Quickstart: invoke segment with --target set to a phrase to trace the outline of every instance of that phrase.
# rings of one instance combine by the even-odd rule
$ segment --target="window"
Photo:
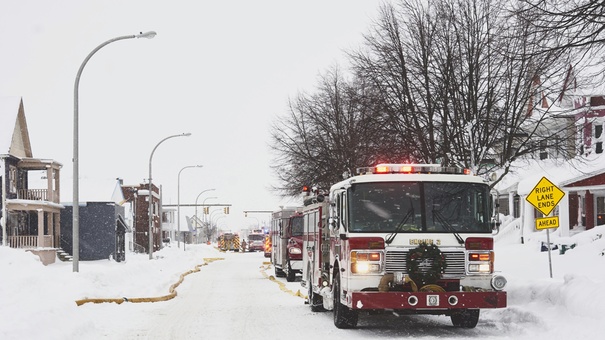
[[[16,166],[10,164],[9,169],[9,192],[12,193],[17,193],[17,170]]]
[[[303,235],[304,227],[304,222],[302,216],[296,216],[291,219],[291,235],[294,236],[301,236]]]
[[[603,144],[602,139],[603,125],[601,124],[595,124],[594,127],[595,148],[595,153],[599,154],[603,152]]]
[[[540,140],[540,155],[539,153],[540,160],[543,160],[548,158],[548,154],[547,149],[548,144],[546,140],[542,140],[541,142]]]

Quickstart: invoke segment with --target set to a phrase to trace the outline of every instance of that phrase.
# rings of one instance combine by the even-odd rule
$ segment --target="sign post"
[[[559,216],[549,216],[565,194],[565,193],[545,177],[542,178],[527,196],[526,200],[547,217],[536,219],[536,229],[541,230],[546,229],[547,235],[548,253],[550,274],[550,278],[553,278],[552,271],[551,249],[549,232],[551,228],[555,228],[559,227]]]

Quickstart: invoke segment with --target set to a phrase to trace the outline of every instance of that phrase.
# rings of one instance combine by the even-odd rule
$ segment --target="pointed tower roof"
[[[24,111],[22,98],[18,97],[0,97],[0,155],[7,154],[21,158],[32,158],[32,153],[28,130]]]

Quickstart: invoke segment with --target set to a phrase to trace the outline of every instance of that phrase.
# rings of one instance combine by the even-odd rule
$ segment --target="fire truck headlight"
[[[382,273],[382,264],[381,266],[382,254],[379,252],[369,252],[351,251],[351,272],[355,274]]]
[[[493,273],[494,269],[494,254],[493,250],[488,252],[474,252],[468,254],[468,273],[481,274],[486,274]]]
[[[301,249],[300,248],[292,247],[290,248],[288,249],[290,250],[288,250],[290,254],[297,255],[302,253]]]
[[[380,265],[380,264],[371,263],[367,262],[356,262],[358,263],[351,264],[352,269],[352,273],[358,274],[362,274],[379,273],[381,272]]]
[[[469,264],[468,271],[469,269],[469,273],[490,273],[490,265],[488,264]]]
[[[491,285],[494,289],[495,290],[499,290],[497,291],[503,290],[507,283],[507,282],[506,278],[500,275],[495,275],[491,280]]]
[[[353,264],[352,265],[352,272],[355,273],[367,273],[369,270],[369,264],[366,262],[361,262]]]

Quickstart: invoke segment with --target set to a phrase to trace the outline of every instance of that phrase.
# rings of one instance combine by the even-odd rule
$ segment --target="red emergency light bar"
[[[454,167],[443,167],[438,164],[380,164],[373,167],[367,167],[357,168],[357,175],[370,174],[410,174],[414,173],[421,174],[464,174],[471,175],[470,169],[466,169]]]

